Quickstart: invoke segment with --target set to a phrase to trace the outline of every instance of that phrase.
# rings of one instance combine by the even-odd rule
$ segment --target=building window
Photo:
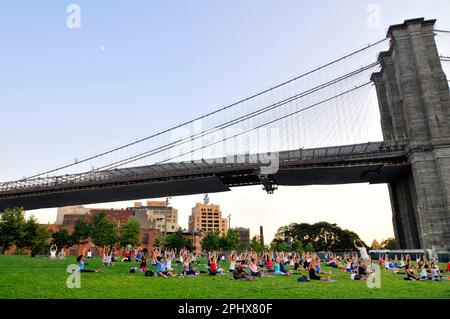
[[[143,237],[143,244],[148,244],[149,242],[149,234],[147,233],[145,233]]]

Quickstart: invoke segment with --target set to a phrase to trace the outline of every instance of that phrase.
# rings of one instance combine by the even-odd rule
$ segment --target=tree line
[[[47,226],[39,224],[34,216],[26,218],[22,208],[6,209],[2,214],[0,220],[0,249],[4,254],[13,244],[21,252],[29,253],[33,256],[40,253],[47,253],[49,243],[54,244],[61,248],[84,244],[90,242],[99,247],[108,246],[113,247],[140,246],[140,223],[134,219],[129,219],[127,223],[118,226],[116,222],[110,219],[102,212],[90,217],[82,216],[75,222],[73,232],[69,233],[67,229],[61,228],[52,234],[48,233]],[[319,222],[314,224],[300,223],[293,223],[279,228],[270,245],[263,245],[256,236],[251,239],[250,247],[243,247],[238,230],[229,229],[227,233],[221,236],[218,232],[207,231],[201,243],[202,251],[236,251],[249,249],[259,253],[266,251],[277,251],[282,252],[293,251],[297,252],[310,251],[328,251],[354,249],[354,240],[361,240],[355,232],[340,228],[337,224],[332,224],[325,222]],[[193,240],[184,237],[182,231],[178,231],[159,237],[153,245],[165,249],[182,249],[193,250]],[[380,244],[374,241],[371,248],[380,248],[395,249],[395,241],[392,237]]]

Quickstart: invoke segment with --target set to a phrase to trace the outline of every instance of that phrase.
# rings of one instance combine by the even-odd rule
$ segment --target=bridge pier
[[[406,20],[403,24],[390,26],[388,32],[391,42],[389,51],[380,53],[381,71],[372,75],[372,79],[376,87],[381,116],[381,124],[385,140],[396,139],[407,139],[409,143],[408,159],[411,165],[411,170],[389,185],[395,234],[400,248],[414,248],[433,249],[437,251],[450,251],[450,94],[447,79],[441,65],[434,37],[433,29],[435,21],[421,19]]]

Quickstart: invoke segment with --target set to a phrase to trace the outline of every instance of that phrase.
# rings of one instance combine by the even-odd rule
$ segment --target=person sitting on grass
[[[220,272],[218,272],[217,263],[217,257],[216,253],[209,252],[208,254],[209,268],[209,272],[208,270],[209,275],[210,275],[214,276]]]
[[[77,262],[79,267],[79,271],[82,272],[101,272],[101,269],[94,270],[90,269],[85,269],[84,254],[83,255],[79,255],[76,259]]]
[[[57,247],[55,244],[53,244],[50,249],[50,259],[54,260],[56,259]]]
[[[428,275],[426,270],[424,266],[422,265],[418,267],[419,275],[419,280],[428,280]]]
[[[138,249],[137,254],[136,253],[135,258],[136,262],[140,262],[142,257],[142,254],[140,249]]]
[[[367,280],[368,276],[368,273],[367,268],[365,264],[362,260],[359,260],[358,265],[357,272],[361,278],[361,279],[366,280]]]
[[[331,281],[331,277],[330,275],[326,278],[322,278],[322,277],[317,275],[315,268],[315,261],[312,259],[309,264],[309,270],[308,268],[309,276],[310,280],[329,281]]]
[[[287,270],[285,266],[285,262],[284,264],[282,260],[281,262],[279,258],[279,272],[280,272],[285,275],[288,276],[289,276],[294,272],[291,270]]]
[[[122,262],[131,262],[132,260],[131,254],[131,250],[127,249],[125,252],[125,256],[122,260]]]
[[[321,269],[321,261],[319,257],[316,257],[315,260],[315,269],[317,274],[321,274],[330,275],[331,277],[332,273],[331,271],[328,272]]]
[[[405,266],[405,262],[403,254],[402,253],[399,264],[399,268],[404,268]]]
[[[157,256],[156,259],[156,263],[157,273],[156,271],[157,276],[164,277],[162,278],[172,277],[176,277],[176,274],[174,274],[169,271],[167,271],[166,266],[166,264],[163,256]]]
[[[148,270],[150,269],[147,266],[147,259],[144,257],[143,256],[140,260],[140,271],[145,272]]]
[[[300,262],[299,257],[296,253],[293,259],[294,263],[295,264],[293,266],[294,270],[298,270],[300,267]]]
[[[183,258],[183,271],[182,275],[185,276],[195,276],[199,275],[195,272],[195,269],[192,264],[192,256],[186,253]]]
[[[431,274],[431,280],[433,280],[437,281],[441,280],[440,271],[440,270],[437,265],[433,262],[431,265],[431,270],[430,268]]]
[[[236,263],[237,255],[237,254],[234,250],[232,251],[231,252],[229,258],[229,272],[234,272]]]
[[[416,276],[413,268],[411,264],[407,264],[406,266],[406,270],[407,278],[406,276],[405,280],[417,280],[420,278],[416,277]]]
[[[102,261],[103,265],[110,267],[112,264],[111,256],[110,254],[110,250],[109,246],[104,246],[103,249],[103,257]]]
[[[257,265],[257,255],[255,252],[255,254],[251,256],[250,263],[250,275],[253,277],[257,277],[261,276],[261,272]]]
[[[445,271],[446,273],[450,272],[450,261],[449,261],[446,266],[446,270]]]
[[[166,261],[166,268],[168,271],[172,271],[173,270],[172,267],[173,251],[171,250],[167,250],[165,251]]]
[[[58,256],[60,260],[64,260],[66,256],[65,250],[66,249],[62,248],[58,255]]]
[[[264,266],[267,272],[273,272],[274,270],[272,262],[272,258],[271,254],[267,253],[266,253],[264,258],[265,262],[265,264]]]
[[[338,265],[336,259],[332,254],[331,256],[330,254],[329,259],[326,265],[329,267],[334,268],[338,268]]]
[[[244,279],[251,279],[251,277],[247,276],[247,273],[244,268],[248,266],[245,264],[245,260],[241,260],[241,261],[237,267],[235,269],[233,273],[233,279],[237,280]]]

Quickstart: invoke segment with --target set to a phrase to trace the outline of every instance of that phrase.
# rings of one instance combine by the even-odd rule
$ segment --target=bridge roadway
[[[34,209],[139,199],[229,191],[231,187],[263,184],[263,189],[270,193],[274,191],[278,185],[286,186],[303,185],[325,185],[355,183],[386,183],[394,181],[410,169],[407,157],[408,151],[406,141],[389,141],[309,149],[302,149],[279,152],[279,168],[274,174],[268,175],[261,174],[261,166],[275,165],[275,162],[270,164],[263,160],[262,154],[250,155],[242,155],[216,159],[185,162],[178,162],[91,172],[78,174],[0,183],[0,211],[9,207],[22,207],[26,209]]]

